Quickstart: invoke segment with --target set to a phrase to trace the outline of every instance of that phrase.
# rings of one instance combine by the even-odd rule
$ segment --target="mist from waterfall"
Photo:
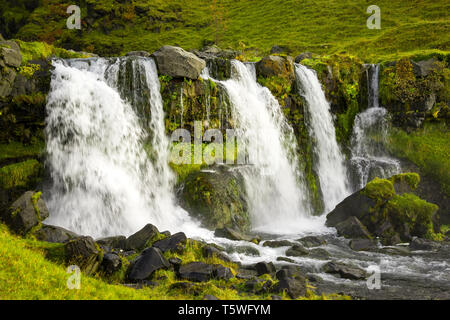
[[[345,159],[337,143],[335,129],[332,116],[330,110],[330,105],[326,99],[320,83],[315,72],[300,64],[296,64],[295,67],[298,87],[300,95],[304,98],[306,103],[305,114],[306,121],[313,146],[315,170],[319,178],[322,196],[324,203],[324,213],[331,211],[340,202],[351,193],[348,183],[348,178],[347,169],[345,166]]]
[[[387,116],[387,110],[379,106],[379,65],[372,65],[367,69],[368,89],[368,109],[356,116],[351,139],[351,160],[353,187],[355,191],[363,188],[371,180],[376,177],[383,178],[387,178],[401,172],[400,162],[389,155],[386,150],[387,138],[389,126],[389,122]]]
[[[47,107],[46,131],[47,147],[47,165],[53,181],[47,201],[51,216],[46,222],[64,227],[75,232],[96,237],[122,234],[128,235],[138,230],[148,223],[155,224],[161,230],[167,229],[177,231],[183,228],[186,233],[197,228],[186,212],[175,204],[173,189],[175,178],[168,165],[169,153],[169,142],[165,134],[163,106],[156,67],[153,59],[137,57],[66,60],[55,61]],[[150,115],[141,117],[137,114]]]
[[[213,80],[223,85],[229,98],[236,127],[235,133],[242,148],[248,157],[248,164],[238,168],[241,172],[244,178],[252,225],[254,230],[275,234],[285,234],[308,230],[312,231],[320,229],[324,224],[311,216],[311,209],[305,180],[298,167],[298,160],[295,152],[297,144],[293,131],[282,113],[279,103],[267,88],[257,84],[255,66],[251,63],[244,63],[234,60],[231,65],[232,69],[231,79],[224,81]],[[208,77],[206,70],[202,76]]]

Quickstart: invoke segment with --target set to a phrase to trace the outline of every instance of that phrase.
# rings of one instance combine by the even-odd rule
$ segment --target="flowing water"
[[[160,230],[183,231],[189,236],[220,244],[229,252],[232,259],[246,265],[262,261],[275,261],[280,257],[285,257],[288,247],[272,248],[247,242],[215,238],[212,232],[203,229],[176,205],[173,189],[174,177],[168,166],[169,143],[164,131],[164,116],[156,68],[152,58],[128,58],[68,60],[55,61],[47,108],[47,164],[52,180],[52,187],[44,192],[51,216],[45,223],[60,225],[78,233],[96,237],[121,234],[129,235],[149,223],[155,224]],[[322,246],[331,256],[311,252],[307,257],[289,257],[293,262],[276,262],[299,265],[310,278],[311,283],[324,292],[343,292],[369,298],[428,297],[445,297],[446,291],[450,293],[450,271],[448,250],[441,253],[421,252],[398,256],[375,252],[355,252],[348,247],[348,240],[336,236],[334,228],[324,228],[324,217],[311,218],[307,189],[297,165],[295,153],[296,142],[292,130],[281,113],[280,106],[268,89],[257,84],[253,65],[232,61],[232,79],[219,82],[227,91],[238,126],[237,135],[244,144],[248,157],[248,164],[237,167],[244,176],[254,229],[265,232],[263,239],[288,239],[294,243],[302,236],[313,235],[323,237],[328,243]],[[307,69],[297,66],[297,75],[303,89],[302,93],[308,105],[309,127],[316,146],[314,151],[318,160],[317,170],[323,170],[321,178],[324,197],[329,208],[348,191],[345,185],[345,170],[335,137],[328,105],[315,75]],[[321,267],[330,260],[348,262],[366,269],[374,265],[380,267],[382,286],[380,290],[368,290],[365,281],[345,280],[322,272]],[[358,117],[355,124],[364,134],[354,136],[372,137],[368,129],[372,127],[372,119],[386,118],[381,108],[372,107]],[[376,154],[376,148],[365,151],[370,144],[360,137],[355,144],[355,154]],[[239,253],[237,247],[254,247],[259,254]],[[208,78],[206,69],[201,77]]]
[[[329,105],[315,72],[302,65],[297,64],[295,67],[300,94],[304,97],[306,104],[305,110],[309,132],[313,142],[314,158],[314,164],[319,180],[324,203],[324,213],[328,213],[340,202],[350,194],[347,171],[344,161],[344,157],[337,143],[334,124]]]
[[[369,95],[368,93],[368,109],[356,116],[351,139],[351,164],[353,176],[353,188],[355,191],[361,189],[371,180],[376,177],[383,178],[387,178],[401,172],[400,162],[396,159],[390,157],[386,150],[389,122],[387,116],[387,110],[379,106],[378,86],[379,78],[379,65],[372,65],[368,70]]]
[[[168,166],[168,141],[166,137],[158,77],[153,59],[134,58],[100,59],[55,61],[47,108],[47,161],[53,184],[49,193],[48,206],[52,214],[47,222],[62,226],[81,234],[88,234],[94,237],[133,233],[148,223],[153,223],[162,229],[177,230],[184,224],[188,229],[194,225],[185,211],[175,205],[173,189],[175,178]],[[145,109],[152,116],[143,120],[137,117]],[[150,136],[145,129],[150,128]]]
[[[269,90],[256,82],[256,73],[254,64],[244,64],[238,61],[232,61],[232,77],[228,81],[219,81],[224,87],[229,97],[237,127],[236,134],[249,159],[248,165],[241,168],[245,183],[250,209],[251,220],[254,230],[262,231],[275,234],[295,232],[319,227],[317,220],[310,217],[311,209],[308,200],[308,192],[304,179],[297,166],[298,160],[295,154],[296,142],[292,129],[282,114],[280,106]]]

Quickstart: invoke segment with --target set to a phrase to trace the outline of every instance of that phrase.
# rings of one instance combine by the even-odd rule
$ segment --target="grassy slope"
[[[115,18],[90,22],[94,29],[88,32],[86,27],[80,32],[65,29],[65,20],[67,15],[63,9],[69,3],[65,0],[47,0],[48,5],[37,9],[30,17],[31,22],[20,30],[17,37],[65,42],[67,47],[73,40],[84,49],[90,49],[103,53],[111,51],[124,53],[131,50],[144,50],[153,51],[165,44],[179,45],[185,48],[200,48],[203,40],[217,40],[222,47],[240,48],[239,42],[244,42],[246,47],[258,48],[261,54],[268,52],[273,45],[287,45],[296,53],[309,50],[318,53],[347,52],[360,57],[367,61],[379,61],[412,54],[426,54],[439,50],[448,50],[450,41],[450,26],[448,14],[450,10],[450,2],[443,0],[416,0],[400,1],[380,0],[376,3],[381,9],[381,30],[369,30],[366,26],[367,15],[366,8],[373,3],[363,0],[272,0],[268,1],[240,0],[221,0],[218,11],[223,14],[223,23],[219,23],[219,32],[216,37],[215,26],[211,6],[212,0],[134,0],[134,6],[148,9],[146,16],[135,15],[135,9],[128,4],[118,5],[119,1],[107,0],[99,1],[86,0],[105,11],[104,17],[110,15]],[[101,30],[108,28],[107,35]]]
[[[389,146],[394,154],[399,157],[408,159],[422,169],[424,173],[429,175],[439,181],[446,194],[450,197],[450,132],[445,124],[435,124],[429,123],[423,128],[408,134],[401,130],[394,130],[390,137]]]

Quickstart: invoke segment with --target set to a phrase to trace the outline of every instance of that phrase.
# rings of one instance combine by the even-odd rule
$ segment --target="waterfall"
[[[356,116],[351,139],[351,163],[354,189],[358,190],[362,188],[371,180],[376,177],[383,178],[387,178],[401,171],[400,162],[390,157],[386,151],[387,136],[389,125],[386,109],[379,106],[378,86],[379,84],[379,65],[371,65],[368,71],[368,109]]]
[[[96,237],[122,234],[129,235],[149,223],[155,224],[159,229],[179,230],[183,224],[189,226],[193,224],[185,211],[176,206],[172,190],[175,179],[168,166],[169,143],[164,133],[164,112],[156,67],[153,59],[136,57],[65,60],[55,61],[47,107],[46,131],[47,145],[47,163],[52,179],[47,201],[51,215],[47,222],[65,227],[78,233]]]
[[[304,179],[297,166],[298,160],[295,153],[296,141],[293,131],[282,114],[280,106],[269,90],[256,82],[255,64],[244,64],[238,61],[232,61],[232,74],[231,79],[224,81],[218,81],[225,89],[230,100],[233,116],[237,125],[236,134],[238,140],[244,148],[249,159],[249,164],[239,168],[243,174],[244,178],[252,225],[255,230],[271,233],[293,233],[302,230],[313,230],[319,227],[310,216],[311,210],[308,200],[308,193]]]
[[[335,128],[330,110],[330,106],[321,87],[320,83],[315,72],[302,65],[296,65],[295,68],[299,90],[301,95],[305,99],[306,105],[305,111],[309,133],[313,141],[313,148],[315,163],[315,169],[319,178],[324,204],[325,213],[331,211],[341,201],[350,194],[347,172],[344,162],[344,157],[340,150],[336,140]]]

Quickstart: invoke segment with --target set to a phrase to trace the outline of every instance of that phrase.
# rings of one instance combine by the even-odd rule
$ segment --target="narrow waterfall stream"
[[[344,162],[344,157],[337,143],[335,130],[329,104],[326,98],[319,81],[315,72],[302,65],[295,65],[298,85],[301,94],[304,98],[306,102],[306,107],[307,123],[310,135],[313,141],[313,147],[315,158],[315,168],[320,180],[321,191],[324,203],[324,213],[328,213],[341,201],[350,194],[347,171]]]
[[[47,222],[62,226],[79,233],[96,237],[123,234],[128,235],[138,230],[148,223],[153,223],[162,229],[179,230],[183,225],[189,229],[195,225],[184,210],[176,206],[173,191],[174,177],[168,166],[168,140],[165,136],[161,95],[159,91],[159,82],[155,64],[152,59],[130,58],[75,60],[55,61],[47,108],[48,113],[46,130],[47,142],[47,162],[53,183],[49,192],[48,206],[52,214]],[[144,108],[152,116],[142,121],[137,117],[138,108]],[[145,150],[146,142],[151,145],[150,158]],[[151,133],[150,138],[144,128],[148,126]]]
[[[229,97],[237,124],[237,135],[249,158],[249,165],[242,168],[251,213],[251,217],[254,230],[275,234],[285,234],[302,230],[312,230],[320,228],[316,220],[310,217],[311,209],[308,200],[308,192],[304,179],[297,166],[298,160],[295,154],[296,142],[292,129],[282,114],[280,106],[269,90],[256,82],[256,73],[254,64],[244,64],[235,60],[232,63],[232,76],[230,80],[220,82],[225,88]]]
[[[371,65],[367,71],[368,85],[368,109],[356,116],[351,139],[351,160],[353,187],[355,191],[361,189],[371,180],[376,177],[383,178],[387,178],[401,172],[400,161],[389,156],[386,150],[387,136],[389,126],[389,122],[387,118],[387,110],[379,106],[379,93],[378,89],[379,83],[379,65]]]

